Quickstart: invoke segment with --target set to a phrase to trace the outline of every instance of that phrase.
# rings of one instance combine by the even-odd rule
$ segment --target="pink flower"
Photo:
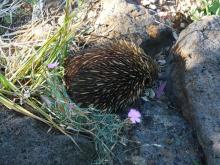
[[[52,69],[57,67],[59,64],[57,61],[56,62],[48,64],[48,68]]]
[[[69,103],[68,108],[70,109],[74,109],[75,107],[76,106],[72,103]]]
[[[133,124],[138,123],[142,122],[141,121],[141,118],[140,120],[141,116],[140,112],[135,109],[130,109],[129,114],[128,112],[128,116],[130,120]]]
[[[164,93],[164,90],[166,86],[167,81],[166,83],[166,81],[162,82],[161,80],[160,85],[156,92],[156,98],[160,98]]]

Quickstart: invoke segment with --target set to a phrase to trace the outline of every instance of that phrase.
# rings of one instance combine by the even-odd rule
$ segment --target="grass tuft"
[[[193,7],[191,10],[191,15],[190,13],[192,20],[197,21],[195,20],[199,20],[204,16],[216,15],[220,16],[220,1],[218,0],[200,0],[202,5],[202,7]]]
[[[78,38],[83,38],[87,30],[79,30],[83,22],[83,18],[78,18],[76,13],[83,5],[83,3],[78,3],[80,4],[77,10],[70,12],[70,1],[67,1],[64,16],[55,16],[47,19],[25,25],[18,30],[11,33],[4,34],[0,39],[0,67],[5,69],[4,73],[0,74],[0,103],[11,109],[45,123],[57,129],[72,139],[75,144],[77,145],[73,139],[71,134],[85,134],[93,138],[97,153],[97,160],[93,163],[98,164],[104,164],[111,159],[113,147],[118,143],[120,138],[119,134],[124,124],[116,114],[108,114],[90,107],[90,108],[83,109],[76,105],[73,100],[70,99],[65,88],[63,79],[64,73],[64,60],[70,53],[70,49],[74,51],[73,45],[75,45],[75,49],[81,49],[76,46]],[[50,22],[58,18],[61,23],[51,26]],[[48,68],[48,65],[55,62],[60,64],[54,68]]]

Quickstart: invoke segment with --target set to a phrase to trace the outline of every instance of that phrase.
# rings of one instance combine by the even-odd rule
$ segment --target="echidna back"
[[[157,75],[157,69],[156,65],[152,59],[148,56],[142,52],[143,51],[134,45],[134,44],[122,41],[115,43],[110,43],[97,47],[89,48],[84,50],[77,53],[78,55],[73,57],[69,57],[66,61],[65,70],[65,80],[68,92],[73,101],[81,105],[81,107],[87,107],[91,105],[98,109],[105,110],[117,110],[122,109],[126,107],[136,100],[143,92],[146,87],[151,85]]]

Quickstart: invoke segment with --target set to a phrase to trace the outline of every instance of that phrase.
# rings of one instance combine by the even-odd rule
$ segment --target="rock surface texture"
[[[0,113],[0,164],[3,165],[63,165],[78,164],[87,165],[92,162],[92,158],[95,154],[95,150],[91,142],[86,139],[82,137],[74,138],[75,140],[84,152],[80,152],[76,145],[66,136],[60,133],[54,133],[48,132],[49,127],[35,120],[28,117],[19,115],[11,110],[6,110],[1,106]]]
[[[81,14],[86,14],[87,25],[90,29],[91,32],[90,39],[93,38],[99,43],[105,41],[106,38],[110,39],[113,38],[117,38],[131,40],[137,44],[142,46],[142,47],[150,52],[158,51],[158,47],[159,47],[162,40],[167,36],[171,35],[171,30],[165,26],[157,22],[156,17],[151,14],[146,8],[141,5],[135,0],[117,0],[113,1],[107,0],[92,0],[94,1],[89,1],[85,8]],[[163,43],[169,43],[169,38]],[[154,47],[148,46],[154,43]],[[151,50],[146,48],[146,46],[151,48]],[[87,12],[84,10],[91,9]]]
[[[220,17],[214,16],[206,17],[203,20],[193,23],[184,30],[181,34],[173,49],[174,50],[173,67],[171,75],[171,81],[169,86],[172,88],[171,97],[172,101],[179,107],[184,115],[192,124],[197,134],[200,143],[204,151],[207,160],[207,164],[214,165],[220,164]]]
[[[133,1],[128,2],[125,0],[110,1],[108,0],[102,0],[101,3],[101,10],[94,24],[95,34],[97,35],[104,34],[110,38],[117,37],[130,34],[138,34],[142,36],[147,36],[147,31],[146,33],[147,28],[150,24],[154,23],[154,17],[151,15],[149,13],[143,6],[138,5]]]
[[[190,126],[179,113],[172,109],[167,106],[167,103],[164,103],[166,96],[163,101],[154,101],[142,103],[138,109],[141,109],[141,123],[133,126],[131,130],[127,130],[122,134],[125,135],[125,139],[129,139],[127,142],[125,147],[121,149],[116,152],[115,164],[142,165],[183,165],[198,164],[202,165],[202,156],[201,149],[198,144],[194,136],[193,131]]]

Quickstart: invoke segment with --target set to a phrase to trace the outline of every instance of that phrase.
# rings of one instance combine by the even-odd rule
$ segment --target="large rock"
[[[90,29],[90,40],[94,40],[99,43],[105,42],[106,39],[124,39],[135,42],[136,44],[141,46],[148,53],[153,54],[156,52],[160,51],[160,44],[162,43],[169,44],[172,39],[171,30],[165,26],[161,24],[159,24],[155,16],[150,13],[146,8],[139,4],[137,0],[113,0],[115,1],[107,0],[93,0],[88,2],[85,6],[85,10],[82,10],[81,14],[85,14],[86,18],[84,22],[86,22],[86,26]],[[165,38],[166,42],[163,42]]]
[[[142,120],[140,124],[136,124],[131,130],[123,132],[123,135],[129,134],[124,138],[128,140],[124,149],[118,150],[115,154],[116,156],[114,164],[151,165],[183,165],[198,164],[202,164],[202,160],[203,154],[199,145],[195,138],[191,127],[178,112],[168,107],[166,103],[156,101],[148,102],[141,104],[141,106],[137,109],[141,109]]]
[[[136,1],[116,0],[117,1],[102,0],[101,3],[101,10],[97,18],[94,23],[95,34],[98,35],[102,34],[104,37],[104,35],[109,37],[110,38],[114,38],[125,35],[132,34],[138,34],[141,36],[147,37],[147,33],[146,31],[148,26],[154,23],[154,17],[151,15],[149,13],[144,7],[139,5],[134,2]]]
[[[181,33],[178,40],[173,48],[174,52],[174,61],[169,86],[172,88],[171,93],[171,98],[176,105],[181,110],[184,115],[192,124],[196,132],[200,143],[205,153],[208,164],[220,164],[220,17],[216,16],[212,16],[206,17],[203,20],[193,23]]]
[[[1,106],[0,113],[0,164],[3,165],[53,165],[62,165],[79,164],[86,165],[92,162],[92,159],[95,153],[95,149],[90,141],[80,136],[74,138],[82,150],[84,152],[80,152],[74,143],[66,136],[62,134],[52,131],[54,133],[48,132],[49,127],[44,125],[40,122],[25,116],[21,116],[9,110],[4,110]]]

